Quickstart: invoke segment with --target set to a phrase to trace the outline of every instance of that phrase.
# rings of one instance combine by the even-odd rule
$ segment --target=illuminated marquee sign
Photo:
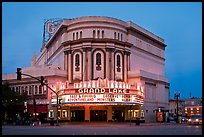
[[[88,102],[97,103],[111,103],[109,102],[116,103],[122,103],[127,104],[125,103],[138,104],[143,104],[143,100],[144,96],[143,89],[138,83],[136,87],[131,87],[128,83],[115,81],[106,79],[97,79],[99,80],[86,81],[84,82],[74,83],[72,90],[75,92],[71,94],[65,94],[61,96],[62,102],[63,103],[68,103],[66,104],[73,103],[84,103]],[[67,81],[66,83],[57,83],[56,86],[59,89],[69,90],[69,86]],[[52,102],[54,104],[56,103],[56,99],[53,99]]]

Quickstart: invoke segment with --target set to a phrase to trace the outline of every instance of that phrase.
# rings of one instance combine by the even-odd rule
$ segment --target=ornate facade
[[[66,93],[64,89],[63,95],[69,95],[74,89],[74,84],[82,82],[84,83],[98,80],[98,79],[116,82],[128,83],[131,87],[128,92],[134,95],[138,92],[145,93],[139,97],[145,102],[141,103],[134,103],[134,101],[110,102],[108,101],[104,103],[98,102],[94,102],[87,104],[84,102],[78,102],[72,103],[64,101],[59,108],[59,120],[76,121],[125,121],[139,117],[147,122],[156,122],[157,118],[157,112],[162,110],[164,112],[169,109],[169,85],[168,80],[165,76],[164,72],[165,60],[164,54],[166,46],[163,39],[137,25],[130,21],[127,22],[113,18],[97,16],[89,16],[64,20],[62,22],[46,44],[42,46],[41,51],[39,56],[33,58],[31,66],[22,68],[22,72],[37,77],[44,76],[47,82],[50,87],[56,86],[56,82],[67,82],[70,88]],[[29,96],[36,97],[37,104],[47,104],[47,117],[54,117],[56,120],[56,106],[52,102],[53,95],[51,91],[44,87],[41,87],[39,82],[23,75],[22,81],[16,81],[16,74],[3,74],[3,81],[8,80],[11,84],[11,88],[20,93],[26,92]],[[32,100],[28,100],[28,104],[32,104]],[[135,86],[136,90],[131,90]],[[140,90],[136,88],[141,87]],[[107,86],[106,88],[111,88]]]

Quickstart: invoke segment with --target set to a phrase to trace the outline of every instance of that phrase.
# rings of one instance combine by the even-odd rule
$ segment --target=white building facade
[[[31,66],[22,68],[22,73],[28,74],[38,78],[44,76],[49,86],[56,90],[58,83],[64,83],[68,84],[59,97],[62,101],[58,110],[58,115],[60,120],[75,121],[125,121],[134,120],[138,117],[145,120],[145,122],[156,122],[162,116],[164,122],[166,113],[169,109],[169,85],[168,80],[164,75],[165,59],[164,54],[166,45],[163,39],[137,25],[130,21],[127,22],[113,18],[98,16],[88,16],[71,19],[64,19],[47,43],[42,46],[39,57],[34,56]],[[21,93],[24,92],[31,97],[35,96],[37,105],[43,104],[47,106],[47,118],[52,117],[56,119],[56,103],[53,103],[54,96],[51,90],[41,86],[39,82],[26,76],[22,76],[22,81],[16,81],[16,74],[3,74],[2,81],[8,80],[14,91]],[[84,94],[95,97],[91,98],[96,101],[86,101],[90,99],[83,96],[84,101],[73,99],[67,102],[67,98],[71,98],[73,94],[77,98]],[[108,95],[117,95],[117,97],[110,98],[114,100],[98,101],[97,96],[103,97],[102,92]],[[105,81],[105,86],[99,85],[94,87],[93,84],[100,84]],[[124,101],[125,95],[130,95],[128,100]],[[32,104],[32,100],[28,100],[28,104]],[[100,96],[99,91],[95,92],[96,89],[100,89]],[[162,111],[162,115],[156,113]],[[81,87],[76,84],[83,84]],[[137,99],[132,99],[136,96],[137,94]],[[83,88],[84,92],[80,94]],[[121,88],[119,87],[121,83]]]

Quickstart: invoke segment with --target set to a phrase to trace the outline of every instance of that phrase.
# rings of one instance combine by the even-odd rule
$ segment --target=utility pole
[[[180,96],[180,92],[176,93],[175,91],[174,94],[174,99],[176,99],[177,109],[176,113],[177,113],[176,123],[179,123],[178,116],[178,110],[179,112],[178,108],[179,110],[178,103],[178,99]]]

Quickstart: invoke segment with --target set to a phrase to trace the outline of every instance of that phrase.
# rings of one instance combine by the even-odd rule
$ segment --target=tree
[[[27,96],[25,94],[21,94],[21,95],[12,90],[11,91],[10,84],[7,82],[2,84],[2,91],[1,89],[2,95],[2,111],[3,111],[2,113],[4,117],[2,117],[2,120],[7,120],[11,122],[15,121],[16,113],[20,113],[22,114],[24,110],[24,103],[26,100]]]

